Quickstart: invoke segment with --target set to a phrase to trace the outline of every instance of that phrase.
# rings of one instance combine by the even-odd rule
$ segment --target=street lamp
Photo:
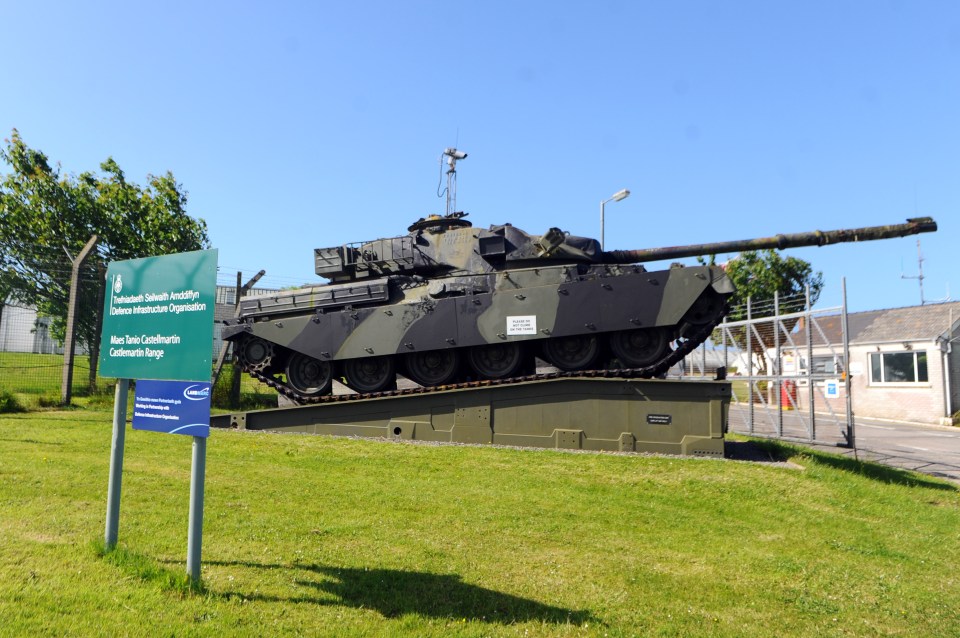
[[[605,204],[611,201],[619,202],[626,198],[630,195],[630,191],[627,189],[622,189],[606,200],[600,202],[600,243],[601,251],[604,247],[604,214]]]

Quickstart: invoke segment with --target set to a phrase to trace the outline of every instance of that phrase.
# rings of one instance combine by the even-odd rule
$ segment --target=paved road
[[[876,461],[894,467],[921,472],[960,483],[960,428],[885,421],[865,418],[854,418],[856,450],[841,446],[844,441],[845,421],[830,415],[817,416],[815,431],[818,444],[812,446],[848,456],[856,455],[862,460]],[[775,413],[766,413],[755,408],[753,433],[762,436],[775,436],[778,429],[786,439],[799,440],[808,439],[811,428],[808,416],[785,412],[781,426]],[[732,432],[749,433],[746,407],[733,405],[730,412],[730,428]]]
[[[862,457],[896,467],[914,470],[960,482],[960,428],[950,428],[904,423],[885,422],[867,419],[855,420],[856,446]],[[853,451],[843,450],[848,455]]]

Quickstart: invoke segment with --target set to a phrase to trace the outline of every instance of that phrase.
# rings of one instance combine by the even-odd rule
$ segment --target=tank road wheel
[[[712,290],[707,290],[698,298],[694,302],[685,314],[683,320],[690,324],[698,326],[705,325],[717,320],[724,308],[724,299],[718,294]]]
[[[239,363],[245,369],[249,371],[260,372],[269,368],[275,355],[275,350],[273,344],[259,337],[253,336],[246,336],[234,345]]]
[[[590,334],[547,339],[543,345],[544,354],[551,364],[564,371],[572,371],[588,369],[593,367],[600,353],[600,342],[596,335]]]
[[[348,386],[360,393],[373,393],[396,388],[396,373],[394,359],[389,356],[376,356],[348,360],[344,362],[344,373]]]
[[[668,350],[670,338],[667,330],[663,328],[645,328],[641,329],[619,331],[610,335],[610,346],[614,354],[625,367],[636,368],[648,366],[660,360]]]
[[[455,350],[436,350],[423,352],[410,353],[405,356],[405,364],[406,370],[412,380],[423,386],[435,386],[444,385],[455,382],[460,369],[460,360],[459,353]]]
[[[295,351],[290,357],[286,368],[287,384],[300,395],[309,397],[329,394],[332,387],[332,365],[328,362],[322,361]]]
[[[469,362],[474,371],[484,378],[497,379],[510,377],[519,374],[524,361],[523,350],[520,342],[493,344],[474,347],[469,350],[468,356]]]

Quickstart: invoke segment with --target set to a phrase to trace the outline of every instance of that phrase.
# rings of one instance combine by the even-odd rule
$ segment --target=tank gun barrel
[[[691,245],[630,250],[615,250],[603,252],[602,259],[603,263],[634,263],[738,252],[768,249],[783,249],[810,246],[820,246],[838,243],[879,240],[937,231],[937,223],[930,217],[908,219],[907,223],[825,231],[817,231],[789,234],[781,234],[769,237]]]

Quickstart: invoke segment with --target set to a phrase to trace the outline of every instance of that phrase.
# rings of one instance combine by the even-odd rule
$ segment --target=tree
[[[5,305],[11,297],[12,285],[12,277],[10,273],[8,273],[4,263],[4,251],[0,247],[0,325],[2,323],[3,314]]]
[[[39,316],[50,317],[53,336],[62,342],[66,325],[70,266],[73,259],[94,233],[99,236],[96,252],[86,261],[76,322],[76,340],[93,353],[99,346],[98,314],[103,310],[96,303],[105,265],[111,261],[203,249],[210,246],[205,221],[186,214],[187,194],[170,172],[160,176],[148,175],[146,188],[128,181],[120,166],[110,157],[100,164],[100,173],[61,174],[60,165],[52,166],[44,153],[27,147],[15,128],[0,156],[13,170],[0,178],[0,292],[0,305],[8,298],[37,307]]]
[[[810,287],[811,305],[816,302],[823,287],[822,272],[814,272],[810,262],[790,256],[784,258],[780,252],[773,250],[743,252],[736,258],[727,263],[726,272],[737,289],[731,304],[733,309],[729,316],[731,320],[746,319],[746,302],[749,297],[752,306],[760,308],[768,307],[768,310],[760,312],[759,316],[768,316],[773,314],[773,301],[776,292],[781,301],[781,312],[790,312],[784,305],[784,300],[797,297],[804,294],[806,287]]]
[[[746,251],[726,264],[726,271],[737,290],[730,302],[731,310],[727,317],[731,321],[747,320],[747,301],[749,297],[752,319],[775,315],[774,298],[778,297],[778,314],[786,314],[797,310],[797,299],[802,299],[808,286],[811,306],[817,301],[823,286],[822,271],[814,272],[810,262],[791,256],[785,257],[776,250]],[[774,328],[772,324],[768,329],[751,334],[751,354],[758,355],[762,375],[765,372],[765,350],[775,346]],[[727,333],[740,348],[746,349],[747,339],[747,330],[740,328],[731,328]],[[784,332],[789,333],[797,323],[796,319],[783,320]],[[714,341],[720,340],[716,334]],[[784,338],[781,334],[781,344]]]

